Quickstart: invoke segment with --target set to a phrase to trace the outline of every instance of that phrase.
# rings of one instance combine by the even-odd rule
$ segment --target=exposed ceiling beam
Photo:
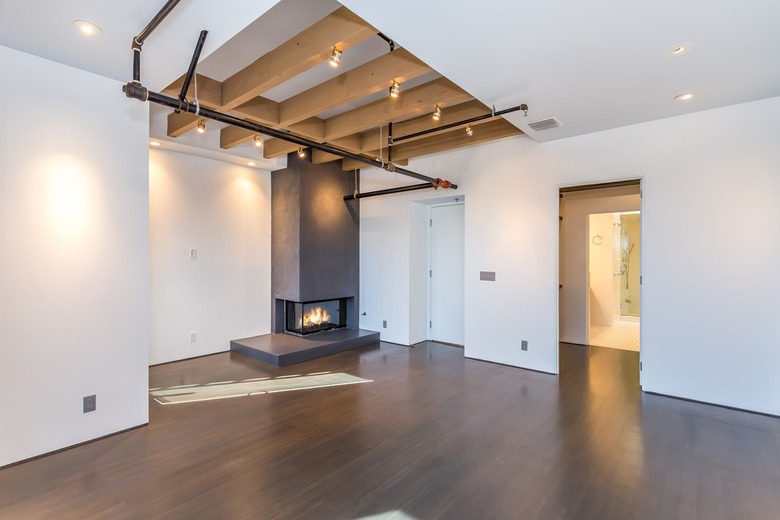
[[[439,103],[442,110],[442,115],[439,121],[434,121],[431,114],[426,114],[422,116],[393,124],[393,138],[401,138],[422,131],[426,131],[440,126],[491,113],[490,109],[479,101],[473,100],[467,102],[449,106]],[[380,140],[379,129],[372,129],[361,134],[361,151],[367,153],[377,150]],[[385,129],[382,134],[383,140],[383,146],[387,141],[387,133]],[[406,142],[437,134],[434,133],[411,139]]]
[[[432,69],[404,49],[397,49],[342,74],[280,103],[279,108],[279,126],[285,127],[344,104],[389,88],[393,80],[401,82],[409,80],[430,72]]]
[[[243,143],[253,138],[257,133],[238,127],[229,125],[224,127],[220,131],[220,147],[223,149],[228,149]]]
[[[408,117],[433,110],[435,104],[446,105],[460,103],[471,100],[471,96],[445,78],[440,78],[401,93],[398,99],[386,98],[343,113],[324,120],[317,118],[312,118],[293,125],[288,128],[292,133],[322,142],[333,143],[339,139],[395,121],[402,121]],[[266,143],[271,145],[264,151],[264,158],[276,157],[265,153],[276,153],[276,156],[289,153],[288,146],[276,143],[277,139],[269,139]]]
[[[392,98],[388,97],[332,117],[325,121],[325,140],[329,141],[392,122],[405,120],[412,116],[433,111],[436,104],[445,105],[461,103],[473,99],[470,95],[445,78],[439,78],[432,81],[402,92],[398,98]]]
[[[278,127],[279,109],[279,105],[277,102],[258,96],[255,97],[232,110],[232,113],[251,120],[260,124],[274,127]]]
[[[448,131],[437,135],[393,146],[393,153],[394,161],[426,155],[474,145],[506,137],[522,134],[520,130],[503,118],[499,117],[494,120],[480,125],[474,132],[473,136],[469,137],[462,128]],[[342,170],[349,171],[366,167],[357,161],[345,159],[342,162]]]
[[[201,119],[201,118],[193,114],[186,112],[175,113],[177,112],[171,112],[167,117],[167,135],[170,137],[177,137],[197,127],[197,122]]]
[[[222,93],[221,108],[228,111],[328,59],[335,45],[342,51],[375,35],[376,30],[343,6],[326,17],[263,56],[222,83]]]

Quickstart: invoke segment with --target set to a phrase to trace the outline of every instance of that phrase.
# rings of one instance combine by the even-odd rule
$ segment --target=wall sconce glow
[[[256,148],[260,148],[263,146],[263,142],[259,135],[255,135],[253,138],[254,145]]]
[[[390,87],[389,92],[389,96],[393,98],[397,98],[399,96],[400,90],[400,85],[397,81],[393,80],[392,86]]]
[[[54,156],[41,165],[40,171],[46,187],[46,202],[45,206],[51,229],[58,237],[69,240],[80,239],[95,225],[95,210],[94,177],[85,164],[70,156]]]
[[[439,105],[437,104],[433,113],[432,117],[434,121],[439,121],[441,118],[442,111]]]
[[[299,146],[298,153],[297,151],[299,157],[302,158],[304,158],[306,155],[304,148],[300,147]]]
[[[201,134],[205,133],[206,127],[206,125],[205,120],[202,119],[197,122],[197,132]]]
[[[150,141],[149,144],[152,147],[160,147],[161,145],[162,144],[158,141]]]
[[[335,47],[334,46],[329,63],[331,67],[338,67],[339,64],[342,56],[342,51]]]
[[[677,95],[674,99],[678,101],[686,101],[690,100],[694,97],[693,93],[687,92],[689,93],[684,93]]]
[[[465,129],[465,131],[468,137],[474,136],[473,135],[473,130],[471,126],[472,125],[467,125]]]
[[[102,29],[97,25],[87,21],[81,20],[75,20],[72,25],[80,32],[84,35],[89,36],[97,36],[102,33]]]

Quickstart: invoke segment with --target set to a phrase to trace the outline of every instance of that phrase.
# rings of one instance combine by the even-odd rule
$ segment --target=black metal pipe
[[[191,61],[183,82],[179,97],[180,100],[184,101],[191,81],[195,73],[195,71],[208,31],[206,30],[202,30],[199,35]]]
[[[133,38],[133,42],[139,46],[142,46],[145,40],[178,4],[180,0],[168,0],[168,1],[139,34]]]
[[[176,6],[180,0],[169,0],[140,33],[133,38],[131,46],[133,53],[133,81],[140,84],[140,57],[142,46],[145,40],[151,33]]]
[[[388,122],[388,140],[387,153],[388,161],[392,163],[392,153],[393,139],[392,130],[393,126],[392,122]]]
[[[140,84],[140,66],[141,46],[136,46],[134,42],[132,50],[133,52],[133,81]]]
[[[349,195],[346,195],[342,198],[346,201],[377,196],[413,191],[432,188],[436,186],[431,183],[425,183],[423,184],[419,184],[387,189]]]
[[[410,139],[438,132],[452,128],[503,115],[505,114],[522,110],[527,112],[527,105],[523,104],[518,106],[499,111],[478,116],[429,129],[417,132],[393,139],[393,144]]]
[[[397,173],[423,181],[447,189],[458,189],[457,185],[446,180],[426,176],[404,168],[398,167],[392,163],[382,161],[314,141],[280,130],[275,129],[236,117],[232,115],[192,104],[163,94],[149,91],[144,87],[135,83],[128,83],[122,87],[127,97],[155,103],[182,111],[199,115],[205,118],[225,123],[252,131],[281,139],[302,146],[318,150],[345,158],[354,160],[392,172]]]
[[[378,32],[377,35],[381,38],[387,42],[390,47],[390,52],[394,51],[395,49],[395,42],[381,32]]]

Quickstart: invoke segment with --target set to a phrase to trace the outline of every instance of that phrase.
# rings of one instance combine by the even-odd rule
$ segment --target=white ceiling
[[[780,95],[780,30],[780,3],[776,0],[677,0],[647,0],[628,2],[613,0],[530,2],[515,0],[484,0],[478,3],[464,0],[395,0],[387,3],[374,0],[340,0],[346,6],[488,106],[495,105],[498,110],[527,102],[531,109],[526,119],[519,112],[506,117],[537,141],[548,141],[703,110]],[[221,80],[338,7],[336,0],[225,0],[221,1],[183,0],[145,43],[142,61],[142,83],[157,91],[181,75],[187,66],[200,29],[210,30],[198,71]],[[111,3],[104,0],[0,0],[0,44],[123,81],[131,79],[130,41],[162,6],[165,0],[137,0]],[[344,52],[343,68],[318,67],[267,93],[267,97],[279,101],[383,53],[385,43],[377,37]],[[85,19],[101,25],[104,34],[96,38],[83,38],[70,25],[75,19]],[[691,53],[672,59],[661,57],[662,51],[678,43],[692,41],[697,45]],[[535,133],[525,123],[554,116],[564,124],[559,128]],[[159,109],[153,111],[151,135],[166,140]],[[255,149],[241,147],[227,152],[245,160],[258,157]],[[210,139],[187,144],[181,137],[176,142],[185,147],[218,148]],[[682,92],[695,92],[695,98],[685,103],[672,99]]]
[[[776,0],[636,0],[560,0],[554,1],[484,0],[480,2],[444,0],[395,0],[389,3],[372,0],[342,0],[343,4],[484,103],[500,109],[526,102],[531,109],[527,119],[516,113],[506,117],[538,141],[557,139],[698,111],[780,95],[780,3]],[[662,51],[677,43],[693,41],[697,46],[691,53],[671,59],[659,56]],[[525,123],[555,116],[564,126],[536,133],[526,127]],[[673,100],[682,92],[695,92],[695,97],[686,103]]]

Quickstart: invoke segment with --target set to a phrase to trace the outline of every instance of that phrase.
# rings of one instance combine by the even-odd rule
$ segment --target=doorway
[[[559,342],[589,346],[613,347],[616,343],[626,350],[637,350],[641,367],[640,337],[641,285],[641,209],[642,201],[640,179],[612,183],[564,187],[560,188],[558,323]]]
[[[640,351],[640,294],[641,214],[639,210],[630,212],[589,213],[588,252],[589,307],[590,311],[588,345],[635,351]]]
[[[429,214],[429,263],[429,327],[428,340],[459,346],[463,346],[465,341],[464,318],[465,269],[464,264],[465,242],[465,207],[463,202],[451,204],[431,206]]]

